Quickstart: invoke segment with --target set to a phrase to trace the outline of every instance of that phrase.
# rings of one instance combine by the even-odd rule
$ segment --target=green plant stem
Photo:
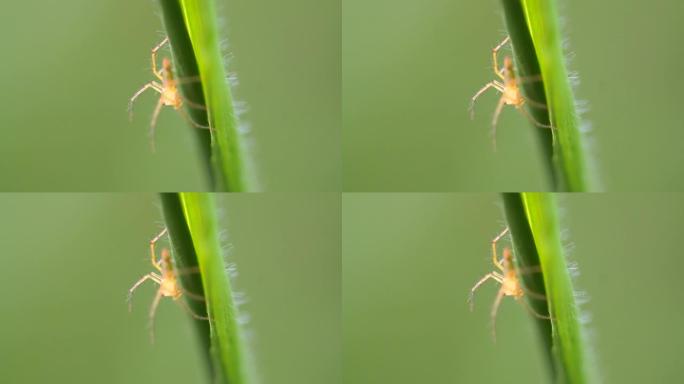
[[[516,262],[519,267],[524,268],[528,268],[541,265],[532,233],[528,224],[524,206],[520,194],[516,193],[505,193],[502,195],[506,216],[506,220],[512,236],[515,249]],[[543,345],[552,376],[556,376],[557,369],[556,364],[556,360],[553,355],[553,344],[551,322],[543,319],[535,318],[537,326]],[[546,296],[543,273],[531,273],[529,274],[522,274],[525,286],[530,290]],[[550,314],[547,302],[543,300],[529,300],[530,306],[539,314]]]
[[[581,325],[579,321],[579,310],[576,306],[570,273],[567,267],[560,239],[554,195],[545,193],[505,193],[503,198],[507,221],[511,231],[516,252],[516,261],[521,268],[541,266],[541,273],[522,274],[524,284],[528,289],[545,295],[546,300],[529,300],[530,304],[538,313],[551,315],[552,320],[536,319],[543,342],[553,377],[557,383],[575,383],[579,384],[591,382],[592,373],[590,369]]]
[[[178,194],[162,194],[162,203],[174,249],[174,257],[185,265],[194,262],[199,268],[199,278],[206,305],[206,312],[211,320],[202,322],[210,326],[201,328],[202,340],[210,340],[209,356],[215,382],[234,384],[249,384],[248,374],[244,363],[245,359],[240,328],[236,317],[237,313],[233,300],[231,285],[227,275],[225,265],[219,244],[216,214],[212,195],[204,193],[180,193]]]
[[[525,20],[524,11],[521,1],[515,0],[511,1],[503,0],[502,3],[504,8],[507,28],[513,46],[516,59],[516,67],[518,74],[521,78],[533,78],[541,73],[537,59],[534,53],[534,45],[525,22],[520,22]],[[554,159],[553,136],[551,130],[534,127],[540,141],[544,163],[553,183],[553,189],[557,189],[557,181],[559,177],[557,173],[556,159]],[[527,97],[538,103],[547,105],[543,81],[523,81],[522,86]],[[533,117],[539,122],[546,125],[551,125],[548,109],[530,107],[529,110]]]
[[[195,104],[206,106],[206,109],[194,108],[187,108],[188,112],[193,120],[200,125],[211,126],[211,130],[195,128],[199,139],[206,168],[211,182],[212,190],[236,192],[249,190],[246,176],[243,150],[235,116],[231,93],[226,80],[226,75],[218,42],[218,37],[213,0],[160,0],[165,26],[173,50],[175,66],[180,78],[202,80],[181,82],[181,88],[186,98]]]
[[[548,166],[555,191],[585,191],[590,188],[583,147],[576,110],[574,97],[565,66],[555,4],[555,0],[502,0],[506,24],[513,46],[518,70],[523,78],[533,79],[541,74],[542,81],[523,81],[524,92],[530,100],[546,105],[546,108],[534,107],[530,106],[530,111],[539,123],[553,126],[556,138],[553,143],[550,129],[535,127],[539,134],[545,162]]]
[[[172,254],[177,268],[181,270],[196,270],[199,266],[192,239],[185,217],[179,194],[175,193],[162,193],[160,195],[164,220],[166,225],[173,250]],[[211,348],[210,325],[208,321],[195,320],[194,323],[204,352],[208,370],[210,376],[214,375],[215,370],[213,358],[211,354]],[[202,280],[202,275],[197,273],[184,273],[180,275],[182,287],[196,295],[205,296]],[[206,314],[207,310],[205,302],[198,300],[185,300],[189,307],[197,314]]]
[[[165,29],[169,39],[174,58],[174,68],[179,78],[184,79],[199,79],[200,75],[189,35],[185,26],[183,14],[179,1],[175,0],[160,0]],[[199,145],[201,156],[206,174],[211,186],[212,190],[217,190],[217,181],[214,176],[212,157],[212,145],[211,134],[207,129],[194,129]],[[206,105],[202,85],[200,81],[181,81],[180,87],[186,99],[198,105]],[[198,125],[209,126],[208,114],[205,110],[194,108],[186,108],[189,115]]]

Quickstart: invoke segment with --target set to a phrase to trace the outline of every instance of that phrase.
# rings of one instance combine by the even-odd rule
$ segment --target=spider
[[[512,105],[518,110],[533,124],[538,127],[547,128],[551,129],[552,137],[552,142],[555,142],[555,135],[553,126],[543,124],[538,121],[523,107],[525,103],[538,108],[546,108],[546,105],[528,99],[523,96],[518,85],[520,80],[516,75],[512,58],[505,55],[503,67],[499,69],[497,57],[497,53],[505,44],[510,42],[510,38],[507,37],[492,50],[493,64],[494,74],[502,80],[494,80],[488,83],[483,87],[472,97],[469,109],[470,113],[470,118],[474,119],[474,107],[476,99],[488,89],[493,88],[498,91],[501,95],[493,116],[491,133],[492,137],[494,150],[496,150],[496,128],[499,117],[505,105]]]
[[[502,257],[499,261],[496,246],[497,242],[509,232],[508,227],[492,240],[492,258],[493,264],[502,272],[494,271],[487,274],[472,287],[468,300],[472,312],[474,305],[473,300],[475,291],[484,283],[489,279],[493,279],[501,285],[496,297],[490,313],[492,324],[492,333],[494,340],[496,339],[495,322],[498,309],[504,296],[512,296],[515,300],[519,302],[533,315],[538,318],[543,319],[550,320],[551,316],[545,316],[538,313],[524,300],[521,300],[525,294],[535,299],[546,300],[545,296],[537,293],[524,291],[518,276],[518,272],[513,262],[513,253],[511,249],[507,247],[503,248]],[[526,272],[540,272],[539,266],[525,269]]]
[[[129,313],[132,309],[132,296],[135,290],[145,281],[151,280],[160,286],[149,310],[149,325],[152,344],[154,341],[154,321],[156,310],[162,297],[170,297],[177,302],[194,318],[200,320],[209,320],[209,317],[201,316],[193,312],[184,300],[179,300],[184,294],[192,299],[204,301],[203,297],[183,290],[178,281],[178,273],[174,267],[171,257],[170,251],[166,248],[161,249],[161,257],[158,261],[155,250],[156,243],[168,232],[166,228],[150,241],[151,264],[161,273],[150,272],[137,281],[129,290],[127,299],[129,306]]]
[[[149,135],[152,151],[155,152],[154,136],[157,120],[163,106],[171,106],[176,110],[189,122],[196,128],[210,129],[210,127],[201,125],[192,120],[185,110],[181,109],[184,103],[191,107],[205,110],[206,108],[202,105],[183,99],[178,88],[179,80],[175,78],[170,58],[164,57],[162,61],[162,68],[157,70],[157,52],[165,45],[169,43],[168,36],[156,46],[152,50],[152,73],[162,82],[154,81],[150,81],[137,91],[131,98],[128,105],[129,118],[132,122],[133,114],[133,105],[138,96],[148,89],[151,89],[161,94],[152,116]]]

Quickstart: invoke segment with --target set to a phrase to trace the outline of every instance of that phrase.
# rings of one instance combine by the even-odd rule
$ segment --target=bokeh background
[[[523,191],[548,189],[545,171],[540,164],[536,133],[523,116],[511,109],[505,109],[498,126],[498,151],[494,153],[489,135],[491,118],[498,99],[492,91],[477,100],[475,121],[468,119],[468,105],[475,92],[492,79],[491,50],[506,35],[500,0],[472,1],[433,0],[417,2],[409,0],[345,0],[342,24],[343,114],[343,181],[345,191]],[[558,1],[570,59],[569,70],[578,72],[580,83],[576,90],[577,99],[587,101],[585,119],[593,128],[586,141],[593,149],[595,164],[604,189],[615,191],[663,191],[684,190],[681,168],[684,163],[684,153],[680,148],[684,135],[680,106],[680,90],[672,84],[684,59],[684,47],[681,43],[684,27],[678,18],[682,13],[682,3],[676,0],[604,2]]]
[[[162,111],[157,131],[157,153],[151,153],[147,137],[150,118],[157,99],[153,92],[142,96],[136,104],[133,124],[129,122],[126,109],[129,98],[150,79],[150,51],[163,37],[160,9],[156,1],[105,1],[71,0],[67,1],[15,2],[5,4],[3,14],[7,16],[0,27],[3,56],[0,66],[0,175],[0,191],[169,191],[206,190],[194,135],[182,118],[170,109]],[[217,4],[224,40],[228,42],[229,71],[236,74],[239,82],[233,96],[248,109],[242,120],[251,131],[246,135],[262,190],[278,191],[331,191],[340,189],[341,150],[340,139],[341,112],[340,3],[336,0],[322,2],[311,0],[278,1],[218,0]]]
[[[3,276],[0,280],[3,302],[0,320],[0,383],[207,383],[195,330],[188,315],[170,300],[163,300],[157,312],[155,344],[151,345],[147,328],[147,313],[155,292],[154,284],[147,283],[139,288],[133,298],[133,313],[128,313],[126,299],[128,288],[150,270],[148,241],[162,228],[158,197],[152,194],[1,194],[0,199],[0,244]],[[247,328],[258,383],[340,383],[341,353],[340,197],[332,194],[234,194],[217,196],[221,217],[227,236],[228,261],[236,264],[238,276],[232,285],[248,299],[241,309],[250,319]]]
[[[498,287],[489,282],[476,293],[474,313],[468,310],[467,299],[470,288],[484,275],[492,270],[490,240],[504,228],[500,197],[496,194],[346,194],[343,198],[343,347],[345,383],[548,383],[546,368],[534,322],[522,306],[509,299],[502,303],[497,320],[497,341],[492,341],[489,312]],[[581,308],[592,318],[588,325],[598,368],[605,383],[679,382],[681,376],[681,351],[684,346],[684,311],[681,306],[680,272],[684,265],[681,255],[681,224],[684,220],[684,194],[573,194],[560,196],[558,202],[563,212],[562,227],[566,232],[570,259],[577,263],[579,270],[575,283],[577,289],[586,293],[588,300]]]

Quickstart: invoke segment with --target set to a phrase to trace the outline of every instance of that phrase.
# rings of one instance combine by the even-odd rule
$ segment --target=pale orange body
[[[513,61],[510,56],[504,56],[504,66],[501,71],[503,75],[503,84],[502,99],[505,104],[509,105],[513,105],[519,108],[526,102],[522,95],[518,86],[516,77],[513,65]]]
[[[157,63],[157,53],[164,45],[170,43],[167,37],[152,50],[152,71],[154,75],[160,81],[151,81],[146,84],[131,97],[128,107],[129,113],[129,119],[132,120],[133,112],[133,105],[138,96],[148,89],[156,91],[160,96],[152,116],[150,124],[150,143],[153,151],[155,149],[154,140],[154,133],[156,126],[157,120],[163,106],[171,106],[177,111],[190,123],[195,127],[199,128],[210,129],[210,127],[199,124],[192,120],[182,108],[184,104],[196,109],[206,109],[204,106],[187,100],[185,102],[178,88],[178,80],[175,78],[171,60],[166,57],[162,60],[162,67],[158,70]]]
[[[522,288],[512,260],[512,253],[511,249],[506,247],[503,251],[503,276],[500,288],[504,296],[512,296],[517,299],[518,299],[524,296],[524,292]]]
[[[150,241],[150,253],[152,266],[159,271],[159,273],[151,272],[145,275],[132,286],[129,290],[128,298],[129,304],[129,311],[132,309],[131,300],[133,293],[137,287],[147,280],[151,280],[159,285],[156,295],[149,312],[151,338],[154,342],[154,336],[153,325],[156,309],[162,297],[171,297],[196,319],[203,320],[208,320],[209,318],[195,314],[183,300],[177,300],[184,295],[178,280],[178,275],[174,267],[170,251],[164,247],[161,252],[161,258],[157,260],[155,249],[155,243],[167,233],[167,229],[165,229]],[[187,296],[194,299],[203,301],[203,297],[186,292]]]
[[[161,81],[162,79],[161,100],[164,105],[173,107],[177,110],[181,108],[184,103],[177,87],[177,84],[172,69],[172,65],[170,59],[164,58],[162,62]]]
[[[521,283],[514,263],[512,250],[506,246],[503,250],[502,259],[498,259],[496,247],[496,243],[508,233],[510,229],[506,228],[503,232],[498,235],[492,242],[492,262],[499,271],[490,272],[477,282],[470,292],[469,301],[471,311],[473,308],[473,299],[475,291],[485,282],[491,278],[501,285],[491,311],[492,327],[493,336],[495,337],[495,322],[498,308],[504,296],[511,296],[524,305],[528,311],[536,317],[544,319],[550,319],[550,317],[539,314],[533,310],[525,300],[521,300],[526,294]],[[544,295],[528,293],[534,298],[545,299]]]
[[[175,300],[182,296],[182,292],[178,284],[177,277],[173,267],[169,250],[164,247],[161,254],[161,272],[162,272],[159,290],[162,296],[171,297]]]
[[[552,126],[543,124],[539,122],[523,107],[526,103],[538,108],[546,108],[546,105],[528,100],[522,94],[517,79],[512,58],[505,55],[503,67],[499,68],[497,57],[497,51],[511,40],[507,36],[499,45],[492,50],[493,69],[495,74],[500,80],[492,80],[483,87],[472,97],[469,109],[471,119],[474,119],[474,105],[477,98],[487,90],[492,88],[498,91],[501,95],[493,116],[492,123],[492,135],[493,145],[496,150],[496,128],[499,117],[505,105],[512,105],[518,110],[532,123],[536,126],[544,128],[551,128],[552,140],[555,144],[554,129]]]

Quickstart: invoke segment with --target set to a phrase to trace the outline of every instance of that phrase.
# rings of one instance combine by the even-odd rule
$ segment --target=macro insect
[[[159,287],[156,294],[149,311],[149,325],[151,334],[151,341],[154,342],[154,321],[156,310],[162,297],[170,297],[179,304],[194,318],[200,320],[209,320],[209,318],[195,313],[181,297],[184,295],[196,300],[205,300],[202,296],[185,291],[181,287],[178,278],[179,272],[174,267],[169,249],[165,248],[161,249],[161,256],[158,260],[155,249],[156,244],[167,232],[166,228],[150,241],[150,253],[152,266],[160,272],[151,272],[139,279],[130,289],[127,297],[129,312],[132,311],[132,296],[135,290],[143,283],[148,280],[155,282]]]
[[[163,46],[169,43],[168,37],[167,37],[153,48],[151,53],[152,69],[154,76],[158,78],[160,82],[154,80],[147,83],[132,96],[128,103],[129,118],[132,122],[133,116],[133,105],[136,99],[144,92],[150,88],[160,94],[160,97],[155,108],[151,119],[149,136],[152,149],[154,152],[155,148],[154,139],[155,129],[159,115],[163,106],[171,106],[176,110],[192,125],[197,128],[211,129],[210,127],[199,124],[192,120],[185,110],[181,109],[184,104],[196,109],[206,109],[204,106],[190,101],[182,97],[178,87],[179,81],[175,76],[170,58],[163,57],[161,70],[157,66],[157,53]]]
[[[535,79],[520,79],[516,75],[512,58],[509,55],[504,57],[503,67],[499,67],[497,58],[498,52],[505,44],[510,42],[510,38],[506,37],[503,41],[496,46],[492,51],[493,65],[494,73],[500,80],[494,80],[488,83],[483,87],[472,97],[469,109],[470,113],[470,118],[474,119],[474,107],[476,99],[487,90],[492,88],[498,91],[501,95],[495,110],[492,121],[492,137],[494,149],[496,150],[496,128],[500,114],[505,105],[512,105],[519,111],[533,124],[538,127],[551,129],[552,136],[552,140],[555,144],[554,126],[543,124],[535,119],[524,107],[525,103],[538,108],[546,108],[546,105],[530,100],[522,95],[519,85],[520,81],[529,80],[531,81]]]
[[[492,279],[501,285],[495,299],[490,313],[492,325],[492,336],[496,339],[495,324],[498,309],[504,296],[512,296],[515,300],[519,302],[534,316],[538,318],[550,320],[552,318],[538,313],[522,298],[526,295],[539,300],[545,300],[545,296],[540,294],[524,290],[518,275],[519,271],[515,267],[513,259],[513,253],[511,249],[506,246],[503,250],[501,260],[498,257],[496,244],[509,232],[509,228],[506,228],[497,236],[491,241],[492,249],[492,261],[494,265],[499,271],[493,271],[487,274],[472,287],[469,296],[468,301],[471,312],[474,307],[474,294],[477,289],[488,280]],[[539,266],[531,268],[526,268],[523,272],[539,272]]]

